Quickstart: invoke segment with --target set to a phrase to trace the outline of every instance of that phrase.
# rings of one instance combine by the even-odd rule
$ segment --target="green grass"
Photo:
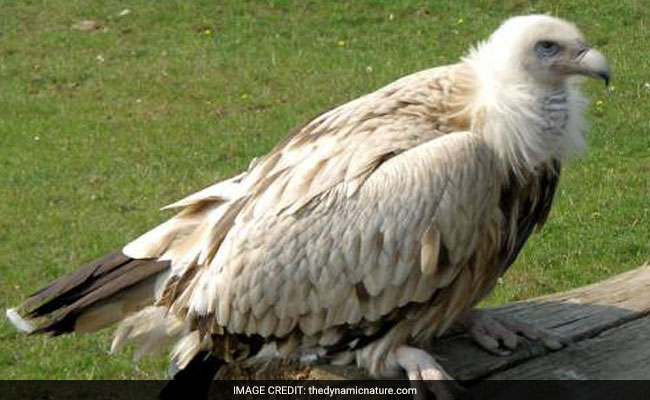
[[[486,37],[506,16],[532,12],[548,12],[576,21],[588,38],[608,56],[613,68],[615,90],[609,95],[597,82],[587,82],[584,89],[594,100],[588,111],[592,125],[589,154],[565,169],[554,210],[544,231],[532,240],[489,302],[493,304],[571,288],[593,282],[639,265],[650,255],[650,88],[644,86],[650,79],[647,57],[650,52],[650,10],[644,1],[456,1],[419,2],[345,1],[319,2],[163,1],[84,2],[77,0],[30,1],[2,0],[0,8],[0,309],[16,304],[25,295],[79,265],[116,248],[171,215],[156,208],[245,168],[249,159],[266,152],[293,127],[329,107],[354,98],[413,71],[456,61],[470,45]],[[129,354],[109,356],[110,332],[53,339],[18,335],[4,322],[0,323],[0,379],[58,378],[163,378],[164,356],[133,365]],[[97,20],[103,27],[90,33],[69,28],[81,19]],[[132,11],[126,16],[117,16],[124,8]]]

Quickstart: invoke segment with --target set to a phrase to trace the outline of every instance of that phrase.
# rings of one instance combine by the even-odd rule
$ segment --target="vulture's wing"
[[[499,192],[495,162],[479,137],[462,129],[451,112],[454,96],[460,89],[453,66],[417,73],[314,119],[242,175],[206,189],[176,204],[187,208],[175,219],[126,247],[125,252],[133,257],[159,257],[173,259],[173,273],[160,293],[160,303],[169,306],[176,314],[189,314],[200,328],[216,333],[224,327],[230,332],[282,337],[298,327],[303,334],[314,335],[333,327],[353,326],[364,321],[375,321],[412,302],[427,302],[438,289],[449,286],[470,258],[480,256],[478,238],[485,237],[480,221],[492,219]],[[449,293],[445,302],[468,302],[466,293]],[[481,274],[473,274],[462,285],[472,285]]]
[[[346,196],[351,197],[365,180],[381,163],[402,152],[447,133],[469,129],[467,119],[460,118],[458,107],[471,93],[467,69],[462,64],[421,71],[402,78],[377,91],[354,100],[321,115],[294,131],[268,154],[252,162],[248,171],[230,179],[218,182],[165,208],[185,207],[178,215],[139,238],[125,247],[124,252],[134,258],[157,258],[170,259],[184,267],[195,262],[194,257],[199,253],[198,263],[202,264],[215,253],[236,216],[246,207],[248,217],[284,211],[295,212],[317,196],[339,184],[346,183]]]
[[[342,324],[355,325],[365,320],[376,321],[408,303],[429,301],[436,290],[450,285],[472,257],[480,256],[478,239],[487,237],[480,221],[493,219],[500,191],[495,178],[496,167],[491,154],[473,133],[465,132],[452,134],[422,144],[382,163],[365,181],[353,196],[348,196],[348,184],[340,184],[319,195],[297,212],[262,213],[255,215],[255,202],[241,211],[210,264],[199,271],[180,295],[173,300],[173,308],[215,320],[217,325],[227,327],[230,332],[282,337],[298,326],[303,333],[311,335]],[[459,304],[458,309],[463,310],[472,293],[465,285],[463,293],[449,293]]]

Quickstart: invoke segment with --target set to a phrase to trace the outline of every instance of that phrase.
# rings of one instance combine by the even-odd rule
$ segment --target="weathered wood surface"
[[[461,334],[440,339],[434,342],[429,350],[453,377],[464,380],[501,379],[650,379],[650,262],[644,266],[599,283],[566,292],[515,303],[496,308],[497,312],[514,316],[561,335],[570,340],[570,344],[558,352],[549,352],[536,342],[526,342],[515,352],[507,356],[494,356],[477,347],[466,335]],[[353,367],[314,366],[303,377],[310,379],[368,379]]]

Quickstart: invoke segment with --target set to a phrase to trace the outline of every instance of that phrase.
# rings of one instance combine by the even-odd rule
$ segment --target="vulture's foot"
[[[418,348],[406,346],[401,346],[395,350],[395,358],[400,367],[406,371],[411,384],[418,392],[414,395],[414,400],[426,400],[429,393],[433,393],[436,400],[455,400],[470,399],[471,396],[468,391],[455,381],[430,354]]]
[[[481,347],[492,354],[501,355],[507,355],[517,348],[517,346],[520,341],[519,335],[534,341],[540,341],[546,347],[551,350],[556,350],[560,349],[566,345],[567,341],[563,338],[546,330],[530,325],[514,317],[507,317],[485,310],[472,310],[462,323],[467,328],[470,335]]]

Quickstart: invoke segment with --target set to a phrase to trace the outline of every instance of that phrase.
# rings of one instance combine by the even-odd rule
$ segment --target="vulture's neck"
[[[585,126],[583,115],[585,101],[573,82],[550,88],[511,76],[504,77],[482,67],[479,57],[469,57],[459,64],[457,78],[463,81],[462,86],[472,88],[463,100],[462,112],[467,114],[473,132],[480,134],[501,160],[505,175],[510,176],[525,177],[556,160],[563,161],[581,152],[584,147],[583,131]]]

